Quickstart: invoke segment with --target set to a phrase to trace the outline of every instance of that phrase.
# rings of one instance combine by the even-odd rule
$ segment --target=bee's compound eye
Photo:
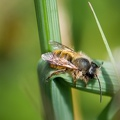
[[[85,71],[89,69],[90,67],[90,63],[87,59],[83,58],[79,58],[75,60],[75,62],[77,66],[80,70],[84,70]]]

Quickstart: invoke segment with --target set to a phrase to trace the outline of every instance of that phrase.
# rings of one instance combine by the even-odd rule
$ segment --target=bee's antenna
[[[100,102],[102,102],[102,96],[101,85],[100,81],[97,75],[96,76],[97,80],[98,80],[100,91]]]

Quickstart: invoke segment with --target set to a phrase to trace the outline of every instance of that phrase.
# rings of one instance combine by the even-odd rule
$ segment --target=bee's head
[[[96,76],[97,72],[97,70],[99,67],[96,63],[92,62],[91,63],[91,64],[86,74],[86,76],[87,76],[92,79],[93,78]]]

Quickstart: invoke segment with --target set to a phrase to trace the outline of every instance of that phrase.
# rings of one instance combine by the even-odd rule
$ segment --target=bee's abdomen
[[[69,61],[71,62],[73,58],[73,53],[65,50],[55,50],[54,53],[56,55],[60,58],[64,58]]]

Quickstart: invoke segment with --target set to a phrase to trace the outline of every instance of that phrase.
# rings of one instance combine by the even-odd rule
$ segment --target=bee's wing
[[[54,65],[63,67],[71,69],[78,69],[78,68],[66,59],[64,58],[60,58],[52,53],[53,52],[47,52],[49,53],[42,54],[42,59],[48,61],[49,63]]]
[[[71,51],[75,52],[74,51],[74,50],[66,46],[61,44],[61,43],[54,41],[50,40],[49,44],[54,48],[52,49],[63,49]]]

